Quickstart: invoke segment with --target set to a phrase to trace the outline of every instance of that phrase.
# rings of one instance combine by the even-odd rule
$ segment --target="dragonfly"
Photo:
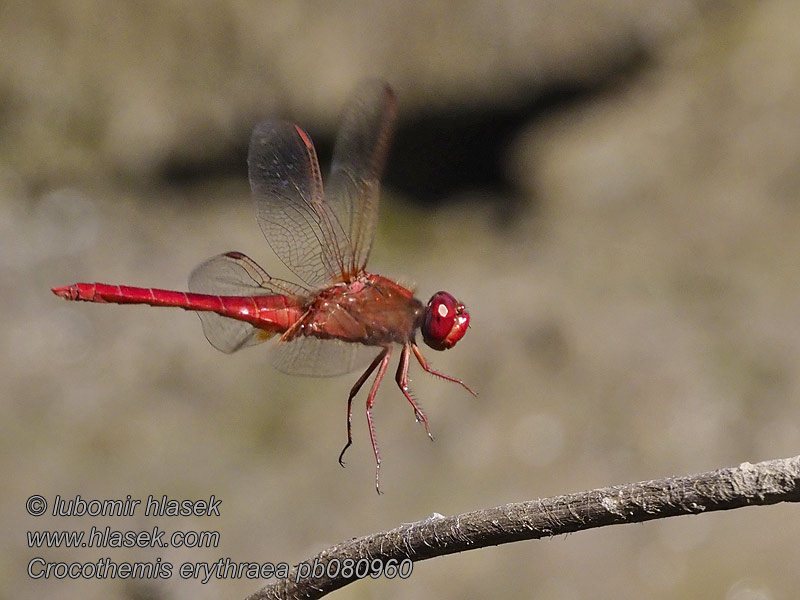
[[[410,392],[408,373],[412,355],[425,372],[458,385],[475,395],[463,381],[434,370],[417,345],[417,332],[429,347],[440,352],[453,347],[466,333],[471,319],[466,307],[446,291],[435,292],[426,305],[414,297],[413,291],[393,280],[365,270],[377,224],[380,185],[396,115],[396,97],[386,83],[370,79],[360,85],[344,113],[334,147],[330,174],[324,188],[315,147],[308,133],[298,125],[274,118],[256,125],[249,144],[248,173],[258,223],[272,250],[296,277],[297,283],[275,278],[241,252],[227,252],[203,262],[189,275],[188,292],[84,282],[51,289],[57,296],[73,301],[176,307],[198,312],[207,341],[226,354],[280,336],[273,348],[272,362],[280,371],[302,375],[338,375],[370,363],[351,389],[347,401],[347,441],[338,458],[344,467],[344,454],[352,444],[352,403],[362,386],[376,373],[366,400],[366,418],[376,466],[375,485],[380,495],[380,458],[371,409],[395,348],[401,348],[395,381],[431,440],[428,420]]]

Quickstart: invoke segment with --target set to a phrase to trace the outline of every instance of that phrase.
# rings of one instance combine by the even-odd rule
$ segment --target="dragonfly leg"
[[[410,343],[406,343],[403,347],[401,356],[395,378],[399,388],[413,408],[417,421],[421,421],[424,425],[428,437],[433,440],[429,427],[427,419],[421,409],[418,407],[410,393],[408,383],[408,371],[410,359]]]
[[[291,340],[295,337],[297,332],[303,325],[305,321],[311,313],[311,308],[310,308],[298,319],[281,335],[280,342],[286,342]]]
[[[352,445],[351,425],[352,421],[352,402],[354,398],[360,390],[363,385],[384,358],[388,350],[384,348],[373,361],[352,387],[347,402],[347,442],[340,454],[338,459],[341,466],[344,467],[343,457],[348,448]]]
[[[426,372],[446,380],[460,385],[474,396],[478,395],[461,380],[449,376],[432,369],[427,361],[421,353],[418,347],[415,343],[411,342],[410,345],[413,352],[419,363]]]
[[[373,422],[371,412],[379,386],[387,369],[391,353],[391,346],[387,346],[379,356],[381,360],[376,376],[369,393],[366,404],[366,415],[372,446],[376,461],[376,490],[380,495],[379,479],[381,460],[376,440]]]

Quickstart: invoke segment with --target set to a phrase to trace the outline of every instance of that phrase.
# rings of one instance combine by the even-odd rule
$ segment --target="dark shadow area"
[[[521,131],[554,113],[566,110],[578,104],[590,102],[601,95],[611,93],[637,75],[648,63],[648,56],[633,43],[626,51],[619,51],[616,65],[609,64],[606,74],[598,74],[590,81],[555,81],[545,88],[538,87],[518,97],[516,102],[491,106],[463,104],[442,110],[418,113],[409,118],[400,113],[383,181],[384,185],[419,205],[437,205],[466,194],[483,197],[493,204],[499,225],[512,222],[521,210],[533,210],[529,192],[525,198],[508,175],[509,146]],[[187,162],[176,159],[165,164],[161,174],[167,185],[181,186],[197,184],[214,177],[246,176],[247,146],[249,135],[243,128],[240,142],[206,161]],[[312,135],[323,172],[327,173],[334,139],[330,136],[314,135],[312,124],[305,124]]]
[[[436,205],[466,194],[482,197],[492,203],[498,224],[502,225],[512,221],[522,208],[524,202],[521,192],[509,176],[508,165],[510,146],[522,130],[552,111],[563,109],[590,96],[594,90],[590,88],[566,84],[555,86],[543,93],[533,94],[516,105],[494,106],[471,106],[445,112],[433,112],[418,115],[414,120],[400,122],[395,135],[384,180],[385,184],[419,205]]]
[[[205,181],[221,178],[240,177],[247,178],[247,157],[250,134],[252,130],[242,127],[239,135],[235,136],[237,142],[223,145],[221,143],[218,152],[208,154],[205,160],[200,159],[190,160],[183,156],[173,156],[163,164],[158,178],[168,186],[177,187],[190,187],[201,184]]]

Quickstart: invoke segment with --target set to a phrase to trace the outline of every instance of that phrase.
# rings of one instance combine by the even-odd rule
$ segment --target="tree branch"
[[[302,565],[327,564],[333,559],[357,561],[361,559],[380,560],[384,564],[397,564],[404,560],[418,561],[458,552],[511,542],[547,537],[616,524],[642,522],[662,518],[759,505],[800,501],[800,456],[752,464],[744,463],[736,467],[681,477],[674,477],[597,489],[589,491],[512,504],[446,517],[436,514],[422,521],[403,525],[392,530],[352,539],[327,549],[292,569],[288,578],[278,580],[250,596],[248,600],[319,598],[354,581],[357,577],[303,577]]]

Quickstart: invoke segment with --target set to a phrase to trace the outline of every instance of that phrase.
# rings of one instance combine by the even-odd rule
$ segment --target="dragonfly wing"
[[[360,366],[365,365],[375,358],[381,348],[355,343],[349,343],[337,340],[326,340],[310,337],[300,337],[287,342],[280,342],[272,348],[271,362],[276,369],[289,374],[309,376],[330,376],[348,373]]]
[[[332,169],[327,195],[324,191],[316,152],[310,136],[301,128],[285,121],[271,120],[260,123],[253,132],[248,155],[249,177],[259,224],[273,251],[309,287],[320,287],[335,281],[348,281],[363,269],[369,254],[376,227],[380,179],[385,161],[395,113],[395,97],[386,83],[370,80],[360,86],[346,111],[334,150]]]
[[[214,348],[226,353],[232,353],[242,348],[262,343],[271,338],[274,334],[254,327],[248,323],[241,321],[221,316],[211,312],[198,312],[205,337]]]
[[[189,276],[189,290],[194,293],[209,294],[225,296],[298,295],[305,291],[302,287],[271,277],[253,261],[243,254],[236,252],[230,252],[212,258],[201,264]],[[243,321],[222,316],[212,312],[202,311],[197,313],[201,321],[206,338],[217,349],[227,353],[231,353],[241,348],[257,344],[265,341],[274,335]]]
[[[257,125],[251,137],[248,159],[249,178],[256,207],[257,220],[268,242],[275,253],[300,279],[311,287],[318,287],[339,277],[341,273],[342,249],[348,246],[347,236],[330,208],[324,201],[323,187],[316,152],[310,137],[302,128],[284,121],[268,120]]]
[[[354,274],[364,269],[371,249],[376,227],[379,201],[380,179],[384,169],[396,113],[396,102],[394,94],[386,83],[376,80],[367,80],[358,87],[351,103],[345,111],[334,149],[330,177],[326,186],[326,201],[347,235],[348,244],[339,250],[344,261],[343,272]]]

